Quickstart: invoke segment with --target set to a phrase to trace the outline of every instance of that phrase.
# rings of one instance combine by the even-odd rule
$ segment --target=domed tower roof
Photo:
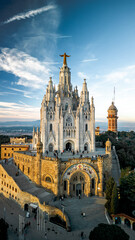
[[[107,111],[112,110],[118,111],[115,105],[114,106],[114,102],[113,101],[111,105],[108,109],[109,110]]]

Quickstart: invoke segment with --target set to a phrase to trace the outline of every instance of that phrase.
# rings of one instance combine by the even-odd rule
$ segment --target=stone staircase
[[[121,172],[120,168],[119,161],[115,148],[116,147],[113,147],[112,154],[112,173],[111,171],[112,176],[117,184],[118,187],[119,185],[119,181]]]

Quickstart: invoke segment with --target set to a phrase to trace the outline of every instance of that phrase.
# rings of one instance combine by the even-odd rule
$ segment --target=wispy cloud
[[[15,120],[13,119],[22,120],[26,119],[28,120],[39,119],[40,108],[39,110],[39,108],[28,105],[20,101],[20,103],[10,102],[0,102],[0,116],[1,120]]]
[[[80,78],[83,79],[89,79],[89,76],[83,72],[79,72],[77,73]]]
[[[54,5],[47,5],[49,6],[45,6],[41,8],[39,8],[35,10],[31,10],[27,12],[23,13],[21,13],[10,18],[4,22],[3,23],[3,24],[7,24],[9,23],[17,20],[18,21],[23,19],[30,18],[42,13],[56,8],[56,6]]]
[[[28,98],[32,98],[32,96],[30,96],[31,92],[19,89],[10,87],[7,88],[13,91],[18,92],[25,94],[24,95],[24,97]]]
[[[49,65],[44,62],[40,62],[37,58],[32,57],[29,55],[21,51],[19,51],[16,49],[3,48],[2,50],[1,48],[0,59],[0,70],[3,70],[10,73],[14,74],[18,79],[16,82],[17,85],[21,85],[27,87],[38,89],[39,88],[43,88],[48,81],[50,75],[51,69],[50,71]]]
[[[96,58],[92,58],[90,59],[85,59],[80,62],[84,63],[91,62],[99,60]]]

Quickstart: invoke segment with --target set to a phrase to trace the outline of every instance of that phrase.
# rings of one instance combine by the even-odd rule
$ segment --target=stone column
[[[71,181],[67,180],[67,193],[68,197],[70,194],[70,182]]]
[[[103,159],[100,157],[98,160],[99,175],[99,181],[100,181],[98,185],[98,194],[99,196],[103,196]]]

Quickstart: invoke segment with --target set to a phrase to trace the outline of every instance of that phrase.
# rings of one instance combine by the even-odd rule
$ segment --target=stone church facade
[[[89,93],[87,88],[86,79],[84,81],[80,97],[79,98],[77,87],[73,90],[71,83],[71,73],[66,61],[67,56],[64,52],[63,59],[63,65],[60,70],[58,89],[56,90],[51,78],[47,87],[45,95],[41,104],[41,108],[40,131],[33,129],[33,150],[37,150],[27,153],[14,153],[14,161],[18,168],[33,181],[37,184],[51,191],[57,196],[63,195],[68,196],[79,196],[79,194],[83,196],[97,195],[101,196],[103,195],[105,179],[111,175],[112,162],[111,145],[109,139],[106,144],[106,151],[102,152],[102,154],[95,150],[95,108],[92,96],[90,104],[89,97]]]
[[[63,59],[63,65],[60,70],[59,76],[59,80],[58,89],[56,90],[50,77],[49,83],[46,90],[46,94],[44,96],[41,105],[40,116],[40,127],[41,141],[43,145],[43,156],[46,151],[51,152],[55,150],[59,152],[63,152],[63,150],[69,151],[82,152],[82,151],[93,152],[95,151],[95,109],[93,100],[92,96],[90,104],[89,97],[89,92],[87,88],[87,84],[85,78],[83,85],[80,97],[79,98],[77,86],[73,89],[71,82],[71,74],[70,69],[67,65],[66,57],[69,57],[64,52]],[[38,140],[38,134],[34,130],[33,135],[33,148],[35,148]]]

